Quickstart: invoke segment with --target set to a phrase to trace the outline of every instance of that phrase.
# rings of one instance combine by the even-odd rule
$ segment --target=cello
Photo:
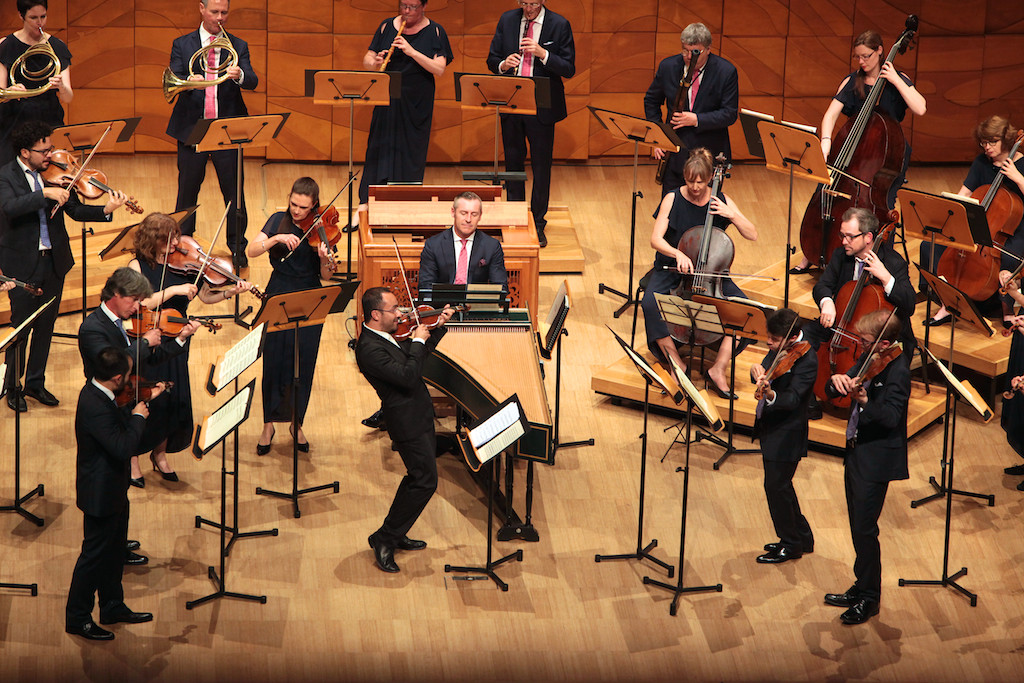
[[[879,76],[871,88],[857,116],[848,120],[835,136],[828,162],[831,180],[829,184],[818,186],[807,207],[800,227],[800,243],[803,254],[812,263],[823,267],[834,250],[841,246],[839,231],[842,216],[847,209],[856,207],[870,209],[879,219],[879,223],[884,225],[889,210],[887,198],[895,181],[901,173],[906,146],[905,138],[901,125],[888,115],[875,110],[887,80]],[[908,15],[904,30],[891,49],[884,63],[891,63],[897,54],[904,54],[917,31],[918,19],[916,15]]]
[[[818,373],[813,392],[823,402],[836,407],[849,407],[851,399],[847,396],[832,397],[827,394],[826,387],[832,375],[844,373],[853,366],[864,351],[860,336],[855,331],[856,325],[863,316],[878,310],[892,312],[896,308],[886,299],[883,285],[869,283],[871,275],[865,266],[858,278],[845,283],[836,297],[835,304],[837,312],[842,312],[833,326],[829,341],[820,345],[818,351]],[[877,255],[880,245],[890,238],[895,229],[895,222],[891,222],[880,230],[872,246],[871,253]],[[894,211],[890,214],[894,221],[898,218],[898,213]]]

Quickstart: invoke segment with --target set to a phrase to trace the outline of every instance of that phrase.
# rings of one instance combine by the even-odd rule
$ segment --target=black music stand
[[[190,610],[198,605],[218,598],[227,597],[253,601],[265,604],[267,600],[266,595],[255,595],[232,592],[226,590],[227,568],[226,559],[228,555],[226,512],[226,501],[227,451],[225,441],[228,434],[235,434],[235,448],[237,454],[238,429],[240,424],[248,419],[253,395],[255,391],[255,379],[253,379],[211,415],[207,416],[194,432],[193,453],[198,459],[220,444],[221,448],[221,485],[219,574],[214,566],[208,566],[208,576],[216,587],[215,592],[204,597],[186,602],[186,608]]]
[[[649,365],[620,337],[611,328],[606,325],[627,356],[634,364],[638,372],[645,381],[643,431],[640,436],[641,444],[641,452],[636,549],[632,552],[610,555],[595,554],[595,562],[606,560],[648,560],[665,569],[669,579],[675,575],[673,566],[651,555],[650,551],[658,545],[657,539],[653,539],[645,546],[643,542],[643,523],[645,499],[646,464],[648,433],[648,421],[650,409],[650,388],[654,383],[678,405],[683,399],[683,392],[671,389],[654,368]]]
[[[588,106],[589,110],[615,139],[633,143],[633,185],[631,197],[631,214],[628,277],[626,292],[619,291],[599,282],[599,295],[607,291],[626,300],[613,314],[614,319],[619,317],[632,306],[641,303],[634,298],[633,279],[637,213],[637,199],[643,199],[643,194],[638,188],[638,162],[639,146],[642,144],[651,149],[659,148],[677,153],[686,149],[679,137],[669,124],[658,121],[650,121],[640,117],[619,113]]]
[[[299,497],[305,494],[326,489],[333,489],[333,493],[339,493],[339,481],[302,489],[298,489],[298,414],[297,397],[299,386],[299,328],[323,324],[343,290],[338,286],[328,286],[314,289],[278,294],[266,299],[253,322],[254,326],[267,322],[268,333],[286,333],[290,327],[294,336],[293,363],[293,373],[291,391],[291,426],[293,438],[293,472],[291,492],[280,492],[257,487],[256,494],[288,499],[292,501],[294,518],[300,517]],[[346,305],[359,284],[358,280],[345,284],[352,289],[343,303]]]
[[[354,180],[357,176],[353,169],[354,151],[354,110],[356,103],[377,106],[389,106],[393,101],[401,99],[401,72],[378,72],[333,70],[323,71],[307,70],[305,96],[313,98],[313,103],[340,106],[347,103],[349,107],[347,199],[348,203],[348,221],[345,228],[347,234],[346,279],[352,280],[356,277],[352,270],[352,250],[353,216],[356,206],[353,195]]]
[[[945,512],[943,562],[941,578],[934,580],[913,580],[899,579],[899,586],[918,585],[932,585],[952,588],[969,598],[972,608],[977,605],[977,595],[967,590],[958,584],[956,580],[968,573],[967,567],[963,567],[953,575],[949,575],[949,563],[951,524],[952,493],[960,493],[952,488],[954,470],[955,430],[957,415],[957,403],[962,400],[976,410],[986,424],[992,419],[993,413],[969,382],[961,382],[928,350],[929,355],[947,381],[946,422],[952,422],[952,426],[944,432],[944,453],[948,452],[948,485],[945,489],[946,507]]]
[[[739,115],[749,151],[752,155],[765,159],[767,169],[789,175],[789,188],[787,210],[787,237],[785,271],[784,308],[789,306],[791,255],[796,252],[792,242],[793,178],[798,177],[826,185],[830,180],[825,159],[821,151],[820,141],[815,134],[814,128],[784,121],[778,123],[769,115],[744,109]]]
[[[221,548],[223,554],[226,558],[237,540],[247,538],[278,535],[278,529],[244,532],[239,531],[239,434],[237,428],[233,432],[233,466],[229,473],[223,458],[221,464],[222,494],[221,517],[219,522],[208,520],[199,515],[195,516],[195,528],[200,529],[204,524],[229,533],[230,537],[226,545]],[[214,396],[233,381],[236,395],[240,390],[238,376],[262,356],[265,327],[261,325],[248,334],[211,365],[205,387],[208,394]],[[224,511],[226,494],[225,479],[230,474],[233,483],[232,506],[232,525],[227,524]],[[203,452],[194,450],[197,459],[201,459]]]
[[[9,391],[14,392],[15,402],[24,394],[21,379],[23,371],[22,357],[31,325],[43,311],[54,303],[55,298],[51,298],[36,309],[23,323],[13,330],[8,335],[0,344],[0,353],[4,353],[13,348],[15,366],[13,370],[15,377],[14,385]],[[20,494],[21,458],[21,411],[15,410],[15,440],[14,497],[11,505],[0,506],[0,512],[15,512],[40,527],[44,525],[44,520],[24,509],[23,504],[35,496],[44,497],[44,487],[41,483],[24,495]]]
[[[185,144],[190,146],[194,146],[197,152],[208,152],[225,151],[232,147],[236,152],[236,183],[234,203],[236,243],[228,246],[232,254],[240,252],[241,227],[244,198],[242,185],[243,181],[243,150],[247,148],[266,147],[279,134],[291,114],[289,113],[255,116],[225,117],[215,119],[199,119]],[[235,308],[234,319],[236,324],[246,329],[250,326],[242,318],[251,311],[251,306],[241,312],[239,298],[235,297]],[[215,245],[211,243],[211,251]]]
[[[555,405],[555,411],[553,435],[553,447],[556,454],[558,449],[594,445],[594,439],[560,442],[559,438],[560,430],[560,400],[562,336],[568,336],[568,332],[564,325],[571,306],[571,298],[567,279],[562,281],[546,321],[541,326],[541,331],[537,332],[538,345],[541,356],[546,360],[551,360],[553,348],[556,352]]]
[[[498,566],[509,561],[522,561],[522,548],[497,560],[492,560],[493,544],[494,492],[498,485],[497,469],[494,464],[494,458],[510,447],[528,431],[529,426],[517,395],[513,394],[494,409],[471,425],[467,435],[457,434],[457,439],[467,464],[474,472],[478,472],[485,463],[488,467],[488,487],[487,506],[488,514],[486,550],[486,564],[482,567],[455,566],[446,564],[444,568],[445,573],[457,572],[473,574],[479,576],[455,576],[454,580],[492,579],[501,590],[507,592],[509,586],[498,577],[494,570]]]
[[[105,248],[98,253],[101,261],[128,254],[134,256],[134,235],[141,223],[141,222],[124,227]],[[182,222],[194,214],[198,208],[197,205],[168,215],[177,222],[179,229]]]
[[[458,72],[454,74],[456,101],[461,103],[462,110],[494,108],[494,150],[493,169],[491,173],[463,172],[463,180],[487,182],[493,185],[499,185],[505,182],[527,182],[526,171],[499,172],[498,167],[501,114],[534,115],[539,108],[550,108],[550,80],[542,77],[535,78],[515,76]]]
[[[687,398],[686,443],[685,466],[675,468],[677,472],[683,471],[684,478],[681,508],[679,565],[679,571],[676,586],[644,576],[642,580],[644,585],[653,585],[674,593],[669,611],[672,616],[676,616],[679,597],[687,593],[714,591],[722,592],[722,584],[691,587],[684,587],[683,582],[685,563],[685,546],[688,511],[688,488],[690,465],[691,432],[694,407],[699,406],[708,423],[720,430],[723,426],[715,408],[702,393],[698,391],[678,365],[672,362],[674,377]]]
[[[977,331],[990,337],[995,333],[978,310],[974,302],[962,292],[917,264],[920,272],[932,291],[947,309],[952,317],[950,328],[949,351],[949,367],[955,367],[953,362],[955,330],[958,321],[962,320]],[[952,477],[953,445],[955,441],[956,412],[954,403],[947,392],[943,455],[940,464],[941,472],[939,481],[933,476],[929,477],[929,483],[935,490],[933,494],[911,502],[911,507],[915,508],[932,500],[955,494],[986,500],[991,508],[994,504],[994,494],[982,494],[953,489]]]

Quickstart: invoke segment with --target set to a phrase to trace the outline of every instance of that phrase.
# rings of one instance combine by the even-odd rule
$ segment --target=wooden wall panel
[[[790,120],[783,115],[782,99],[777,97],[757,96],[742,96],[740,104],[741,108],[769,114],[779,120],[783,119]],[[737,124],[729,128],[730,142],[733,160],[743,160],[756,158],[749,153],[747,144],[741,126]]]
[[[133,27],[135,23],[134,8],[133,0],[70,0],[67,4],[67,25],[82,27],[98,28],[105,27]],[[48,9],[48,23],[56,18],[49,13],[54,9],[51,5]]]
[[[590,62],[590,93],[615,92],[627,92],[635,89],[638,83],[642,83],[645,90],[652,77],[649,54],[634,50],[637,44],[653,44],[654,33],[595,33],[588,36],[592,42],[593,58]],[[580,90],[575,78],[565,83],[568,91],[579,94]],[[583,58],[582,63],[588,62]]]
[[[739,79],[739,89],[743,97],[772,95],[781,98],[784,93],[784,76],[787,48],[785,39],[780,37],[741,37],[723,39],[722,51],[730,56],[730,61],[737,67]]]
[[[314,105],[309,97],[282,97],[268,96],[267,103],[269,111],[276,113],[290,113],[290,117],[274,142],[268,146],[266,153],[267,159],[294,161],[329,161],[331,153],[330,144],[332,137],[329,107],[324,105]]]
[[[984,3],[978,2],[966,2],[962,0],[928,0],[927,4],[922,7],[923,13],[920,17],[920,31],[923,36],[948,36],[979,35],[984,33],[986,20],[986,8]]]
[[[980,101],[986,103],[996,100],[1024,99],[1024,40],[1021,36],[995,35],[986,37],[984,41],[984,68],[981,72],[981,86]],[[1020,116],[1021,110],[1017,108],[1016,113]]]
[[[335,3],[331,0],[290,0],[286,2],[267,2],[267,18],[268,26],[274,27],[274,32],[291,33],[332,33],[335,24],[333,15]]]
[[[986,14],[985,33],[1010,33],[1019,34],[1024,33],[1024,3],[1010,3],[1003,0],[987,0],[986,7]]]
[[[794,37],[787,40],[785,83],[785,98],[797,97],[831,96],[836,93],[843,78],[853,70],[850,61],[850,40],[846,37],[820,36],[822,37]]]
[[[589,121],[593,116],[587,107],[589,103],[589,96],[567,96],[566,102],[568,117],[556,125],[554,155],[556,159],[568,159],[584,161],[589,158]]]
[[[854,35],[868,29],[874,29],[882,35],[887,49],[893,41],[904,29],[906,19],[909,14],[915,14],[920,18],[922,13],[923,0],[862,0],[857,0],[854,16]],[[930,5],[932,0],[927,0]]]
[[[928,99],[928,113],[923,117],[908,116],[907,121],[913,118],[912,159],[922,161],[956,160],[965,161],[975,157],[977,150],[969,135],[976,123],[978,106],[980,102],[981,82],[977,75],[981,71],[984,55],[984,43],[964,40],[958,37],[938,37],[926,36],[921,39],[917,81],[918,89]]]
[[[171,105],[167,104],[159,87],[136,87],[135,92],[135,115],[142,117],[141,121],[135,135],[136,150],[140,152],[174,152],[176,148],[175,141],[165,134],[168,119],[171,111]]]
[[[134,60],[136,56],[134,35],[136,29],[119,27],[95,28],[76,28],[72,32],[72,39],[69,45],[73,58],[72,85],[77,97],[81,92],[92,88],[121,89],[133,89],[135,75]]]
[[[435,101],[434,113],[428,151],[428,163],[458,163],[461,159],[462,138],[461,129],[462,118],[461,105],[453,100]]]
[[[658,0],[633,0],[625,4],[619,0],[593,0],[593,32],[610,33],[632,32],[637,33],[649,33],[657,30],[658,8]]]
[[[789,17],[789,10],[786,0],[731,0],[724,4],[723,27],[727,36],[775,36],[786,35]]]
[[[266,85],[266,92],[270,98],[289,97],[303,97],[305,93],[305,73],[306,69],[329,70],[334,69],[334,41],[332,35],[325,33],[276,33],[268,35],[268,44],[266,53],[267,69],[261,79]],[[329,121],[329,115],[325,114],[324,118]]]
[[[844,36],[853,34],[853,5],[846,0],[790,0],[790,7],[788,31],[788,36],[812,36],[821,35]]]
[[[634,147],[632,143],[622,141],[612,136],[592,113],[589,119],[589,149],[592,157],[608,156],[632,156]],[[643,96],[634,92],[623,92],[621,93],[595,93],[589,99],[589,104],[596,108],[644,118],[643,102]],[[641,161],[649,155],[642,146],[639,153]]]
[[[684,27],[692,23],[699,22],[704,23],[712,33],[715,41],[714,49],[717,53],[717,46],[722,34],[723,21],[723,8],[724,2],[720,0],[695,0],[691,2],[673,2],[669,0],[659,0],[659,31],[675,34],[677,45],[680,32]]]
[[[67,124],[87,123],[99,120],[108,120],[122,118],[129,118],[136,115],[135,91],[131,89],[116,89],[91,88],[76,91],[75,97],[66,112],[66,120]],[[123,143],[115,144],[113,133],[105,141],[100,151],[105,154],[114,153],[126,154],[136,152],[135,136]],[[110,178],[111,186],[119,188],[130,182],[127,178],[116,181]],[[54,143],[57,147],[63,146],[55,139]],[[90,166],[96,165],[91,162]]]

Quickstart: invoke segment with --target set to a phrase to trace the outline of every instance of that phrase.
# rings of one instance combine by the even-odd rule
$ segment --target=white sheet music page
[[[226,352],[222,361],[218,364],[216,373],[214,374],[216,387],[218,391],[222,389],[254,363],[259,358],[260,345],[266,325],[262,323]]]

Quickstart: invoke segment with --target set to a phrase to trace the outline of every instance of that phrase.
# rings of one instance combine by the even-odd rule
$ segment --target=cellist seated
[[[654,266],[642,302],[649,350],[661,362],[667,364],[669,356],[682,367],[686,367],[679,355],[678,349],[660,312],[654,294],[671,294],[681,283],[683,274],[708,271],[693,262],[698,254],[689,255],[677,247],[688,230],[704,230],[705,219],[709,213],[713,216],[712,226],[723,231],[732,223],[746,240],[757,240],[757,229],[723,191],[713,198],[710,184],[714,171],[710,152],[703,147],[690,152],[683,171],[685,185],[666,195],[660,204],[651,239],[651,246],[657,251]],[[733,352],[732,338],[724,336],[713,366],[703,375],[719,396],[727,399],[731,393],[728,368]],[[721,287],[721,296],[744,297],[743,293],[728,276],[717,280]]]

